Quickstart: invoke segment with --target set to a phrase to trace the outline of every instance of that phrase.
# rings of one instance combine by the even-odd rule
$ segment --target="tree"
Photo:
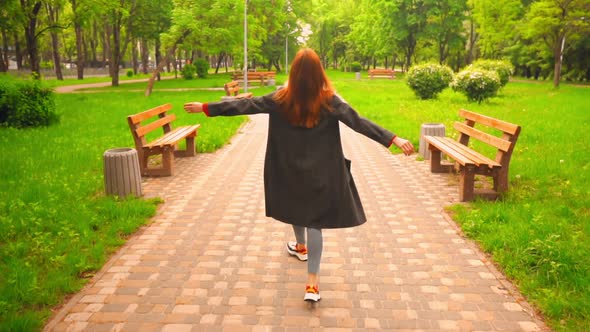
[[[97,11],[94,10],[95,6],[92,5],[91,0],[69,0],[71,5],[72,15],[70,19],[73,24],[74,28],[76,44],[76,57],[77,79],[82,80],[84,75],[84,68],[86,65],[86,53],[84,49],[84,28],[88,23],[92,14]]]
[[[531,5],[529,12],[526,15],[525,36],[533,40],[541,40],[551,51],[553,56],[554,68],[553,83],[555,88],[559,87],[562,65],[564,51],[568,49],[574,42],[590,31],[590,3],[586,0],[539,0]]]
[[[107,19],[110,41],[110,57],[109,66],[111,77],[112,86],[119,86],[119,70],[122,59],[130,40],[129,28],[132,24],[133,19],[135,16],[135,11],[137,7],[137,0],[113,0],[109,3]],[[125,40],[122,41],[122,35],[124,27],[128,28]]]
[[[465,0],[425,0],[428,7],[428,14],[426,32],[430,38],[434,40],[437,47],[438,57],[439,64],[443,64],[446,60],[452,48],[461,48],[464,44],[464,37],[462,36],[463,28],[463,23],[465,19],[464,13],[467,9],[467,4]]]
[[[499,59],[506,55],[506,49],[511,46],[516,42],[518,29],[517,28],[521,21],[524,14],[524,10],[521,0],[473,0],[473,5],[472,14],[477,26],[479,37],[479,47],[484,58],[493,59]]]
[[[24,19],[18,3],[16,0],[2,0],[2,10],[0,10],[0,37],[2,41],[0,53],[0,72],[7,72],[9,65],[9,45],[11,36],[15,36],[14,40],[15,46],[18,46],[18,40],[16,37],[19,25]]]
[[[418,44],[418,40],[424,37],[427,23],[427,17],[428,9],[424,0],[380,0],[381,12],[384,13],[384,19],[387,29],[387,34],[391,39],[395,41],[399,48],[403,50],[405,61],[405,68],[408,69],[411,65]]]
[[[25,17],[24,22],[25,39],[31,72],[36,79],[40,78],[40,65],[38,45],[38,38],[40,33],[37,32],[39,16],[38,17],[43,5],[41,1],[27,0],[20,0],[21,10]]]
[[[63,9],[63,2],[60,0],[54,0],[52,1],[45,1],[45,7],[47,12],[47,16],[49,25],[51,41],[53,62],[54,64],[54,68],[57,80],[63,80],[63,75],[61,69],[61,59],[59,51],[59,42],[58,31],[64,28],[59,26],[60,22],[59,16]]]

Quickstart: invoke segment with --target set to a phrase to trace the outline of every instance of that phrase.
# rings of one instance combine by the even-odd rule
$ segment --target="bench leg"
[[[149,153],[141,152],[140,153],[138,149],[138,156],[140,167],[140,172],[142,176],[147,176],[148,174],[147,169],[148,171],[148,165]]]
[[[194,156],[196,155],[195,140],[195,136],[191,136],[193,137],[187,137],[186,140],[186,151],[185,156]]]
[[[429,144],[428,149],[429,147],[430,153],[431,151],[430,164],[431,172],[434,173],[448,173],[452,171],[452,165],[443,165],[441,164],[442,156],[442,152],[431,145]]]
[[[500,194],[504,192],[508,189],[508,176],[509,175],[504,172],[501,171],[493,175],[493,180],[494,190],[499,194]]]
[[[462,169],[461,173],[459,187],[460,192],[459,195],[460,201],[464,202],[467,201],[472,201],[474,198],[474,189],[475,169],[475,165],[467,165]]]
[[[172,146],[169,146],[165,147],[162,153],[162,171],[161,175],[164,176],[170,176],[172,175],[172,171],[174,164],[174,151]]]
[[[196,136],[191,136],[193,137],[188,136],[190,137],[186,137],[186,149],[182,150],[175,149],[174,152],[174,156],[177,157],[187,157],[196,156],[195,140]]]

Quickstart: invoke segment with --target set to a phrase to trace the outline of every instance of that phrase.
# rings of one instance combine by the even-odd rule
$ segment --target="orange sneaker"
[[[306,247],[305,247],[301,249],[297,249],[297,243],[295,242],[288,242],[287,245],[287,250],[290,255],[293,256],[297,257],[300,261],[307,261],[308,258],[307,251]]]
[[[317,286],[307,285],[306,288],[306,292],[304,298],[305,301],[312,302],[317,302],[321,299],[319,291]]]

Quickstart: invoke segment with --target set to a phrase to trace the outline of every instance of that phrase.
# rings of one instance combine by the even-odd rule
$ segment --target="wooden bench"
[[[255,82],[259,83],[262,86],[266,84],[265,82],[268,82],[269,79],[274,79],[276,76],[276,72],[272,71],[269,71],[265,72],[248,72],[247,79],[248,79],[248,83]],[[243,81],[244,79],[244,73],[240,71],[241,72],[234,72],[232,75],[232,79],[236,81]]]
[[[240,89],[239,82],[237,81],[231,81],[231,82],[224,84],[224,89],[226,93],[226,97],[243,98],[248,98],[252,97],[253,94],[249,92],[244,93],[240,93]]]
[[[390,79],[394,79],[395,78],[395,74],[394,70],[390,69],[370,69],[369,72],[370,79],[374,79],[376,77],[386,77]]]
[[[171,176],[175,157],[196,156],[195,141],[199,125],[184,126],[173,129],[171,124],[176,118],[175,114],[166,114],[166,112],[172,108],[172,104],[164,104],[146,111],[132,115],[127,116],[128,123],[134,139],[140,165],[141,174],[144,176]],[[161,167],[153,168],[148,167],[148,160],[150,156],[162,154],[162,163]],[[151,132],[161,128],[163,129],[163,135],[147,143],[146,135]],[[182,139],[186,140],[186,150],[178,150],[178,144]],[[142,121],[154,120],[143,125]]]
[[[487,116],[460,109],[459,116],[466,120],[462,122],[455,122],[454,127],[460,134],[456,141],[448,137],[424,136],[424,140],[428,143],[428,148],[431,152],[431,172],[449,172],[454,169],[460,173],[460,201],[472,201],[476,196],[488,199],[495,199],[508,189],[508,170],[513,150],[521,130],[520,126]],[[468,147],[471,137],[497,149],[495,159],[491,159]],[[475,192],[475,175],[481,175],[493,178],[493,189],[482,188]],[[501,131],[501,136],[499,137],[474,128],[475,123]],[[455,161],[454,165],[441,164],[441,152]]]

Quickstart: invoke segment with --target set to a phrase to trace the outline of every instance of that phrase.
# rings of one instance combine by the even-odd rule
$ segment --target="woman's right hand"
[[[398,136],[397,135],[393,141],[394,144],[403,151],[405,155],[410,155],[415,152],[414,151],[414,147],[411,142]]]
[[[189,103],[185,103],[184,106],[185,111],[189,113],[199,113],[203,112],[203,103],[199,102],[191,102]]]

